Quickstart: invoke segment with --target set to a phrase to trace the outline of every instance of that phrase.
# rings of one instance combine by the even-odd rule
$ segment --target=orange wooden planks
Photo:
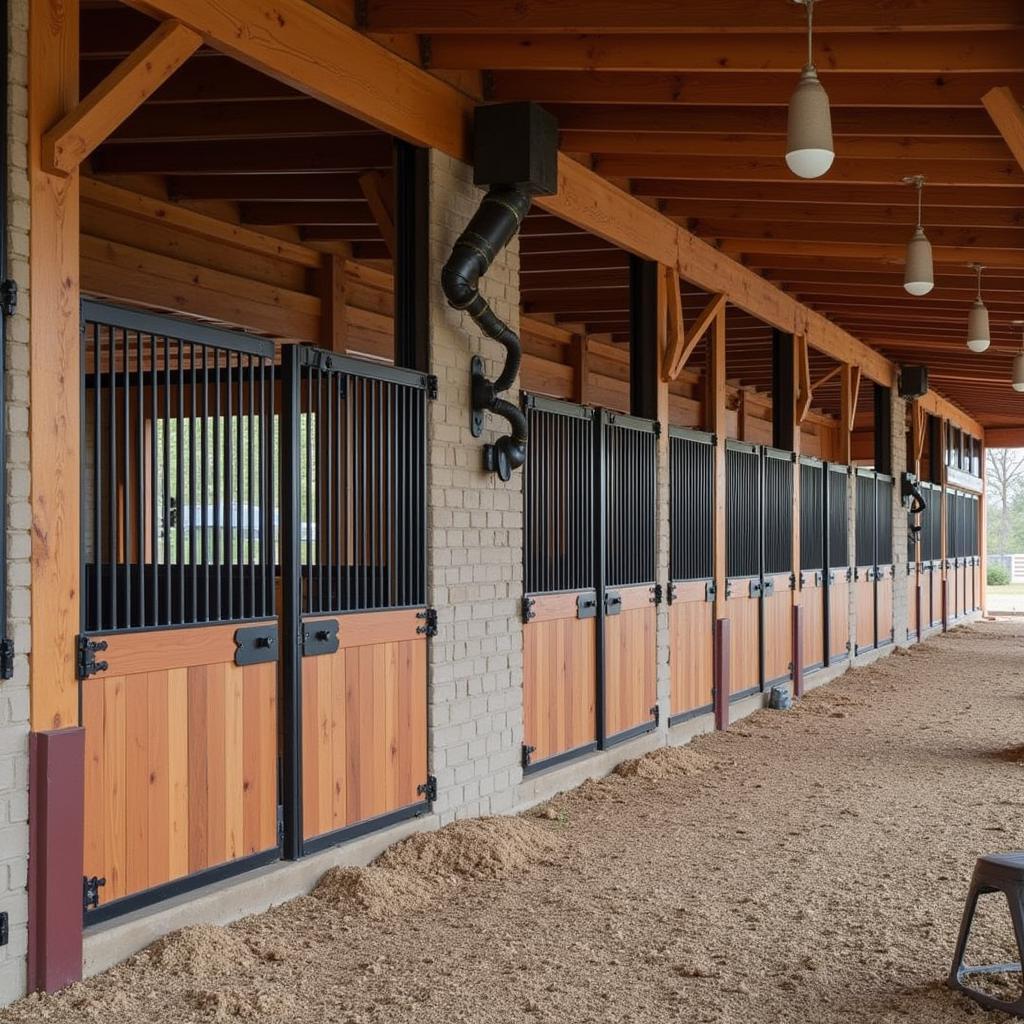
[[[677,715],[708,706],[712,703],[713,669],[713,603],[706,599],[706,580],[695,584],[675,583],[676,592],[669,610],[671,687],[670,715]]]
[[[824,589],[821,583],[817,582],[813,573],[806,573],[800,593],[801,618],[801,657],[804,674],[823,664],[824,658]]]
[[[760,650],[759,599],[746,594],[748,582],[745,578],[730,582],[736,592],[743,591],[725,601],[726,616],[730,621],[730,694],[735,695],[759,686],[760,678],[759,654]]]
[[[849,652],[850,633],[849,629],[850,621],[849,617],[850,583],[844,578],[838,578],[830,584],[829,603],[829,659],[841,658]]]
[[[790,588],[788,573],[765,577],[773,583],[774,591],[763,598],[764,610],[763,618],[764,626],[764,676],[767,684],[791,677],[793,661],[793,628],[792,624],[793,592]]]
[[[617,615],[609,616],[605,621],[605,736],[611,737],[650,720],[656,700],[656,607],[650,603],[650,586],[620,589],[624,607],[632,606]],[[642,602],[637,592],[646,594],[646,603]]]

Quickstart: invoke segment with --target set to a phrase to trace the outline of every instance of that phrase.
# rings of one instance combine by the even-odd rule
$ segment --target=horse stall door
[[[800,556],[799,599],[801,610],[801,662],[803,674],[810,674],[825,665],[825,526],[825,465],[817,459],[802,457],[800,461],[800,484],[799,497],[800,519]]]
[[[879,473],[876,478],[876,511],[875,518],[876,540],[876,634],[875,643],[878,647],[894,642],[894,601],[895,571],[893,545],[893,478]]]
[[[273,513],[274,345],[266,340],[86,301],[83,305],[82,624],[78,658],[86,749],[84,870],[87,878],[103,879],[85,916],[89,924],[278,857],[278,682]]]
[[[793,520],[794,454],[766,447],[763,451],[762,580],[762,618],[763,684],[765,689],[792,678],[794,665],[793,634],[793,605],[795,580],[793,574]]]
[[[713,597],[714,437],[709,434],[670,428],[670,610],[669,614],[671,690],[669,724],[675,724],[711,710],[713,705]]]
[[[941,625],[943,612],[942,607],[943,574],[941,558],[941,511],[942,491],[938,485],[930,484],[925,492],[927,506],[923,514],[922,541],[923,554],[928,563],[927,583],[929,592],[927,625],[932,628]]]
[[[282,394],[282,542],[285,597],[283,622],[302,643],[285,665],[285,690],[298,730],[296,799],[301,807],[301,853],[306,854],[424,812],[428,808],[427,745],[427,640],[433,622],[425,601],[425,460],[427,376],[389,366],[379,366],[302,346],[285,348]]]
[[[876,641],[875,601],[876,591],[876,502],[875,498],[876,482],[874,471],[860,469],[856,471],[855,518],[855,568],[854,575],[856,640],[854,654],[874,648]]]
[[[530,454],[524,467],[524,712],[523,771],[536,771],[595,749],[597,742],[597,602],[595,583],[594,411],[580,406],[530,395],[524,399],[529,426]]]
[[[829,464],[827,468],[826,505],[827,582],[828,590],[827,619],[827,654],[830,665],[848,657],[850,650],[850,591],[852,570],[849,555],[849,469],[844,465]]]
[[[658,425],[653,421],[602,411],[598,465],[602,496],[604,584],[603,589],[603,744],[610,745],[656,727],[658,719],[656,665],[657,600],[655,550],[657,485],[656,468]]]
[[[957,516],[959,507],[956,492],[950,489],[946,493],[946,549],[945,553],[946,585],[946,622],[953,622],[958,616],[958,603],[959,567],[957,555]]]
[[[760,633],[761,569],[761,499],[762,481],[760,452],[756,445],[729,440],[726,445],[726,616],[730,622],[730,698],[735,699],[757,692],[761,682],[761,637]]]

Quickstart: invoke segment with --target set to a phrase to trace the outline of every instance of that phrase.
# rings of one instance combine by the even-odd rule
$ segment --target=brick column
[[[470,357],[482,354],[487,375],[493,380],[504,360],[503,348],[483,336],[467,315],[449,309],[440,287],[441,270],[455,241],[479,205],[483,193],[473,186],[470,167],[432,150],[430,172],[431,371],[438,378],[438,398],[430,404],[428,454],[428,599],[438,612],[439,633],[430,645],[429,744],[432,772],[439,782],[436,809],[443,820],[511,811],[521,777],[523,636],[520,610],[523,587],[523,535],[522,472],[516,471],[508,484],[482,469],[483,445],[505,432],[505,421],[489,416],[483,438],[470,435]],[[488,272],[482,290],[500,316],[515,329],[519,328],[518,243],[515,239]],[[515,388],[504,396],[515,403],[519,394]]]

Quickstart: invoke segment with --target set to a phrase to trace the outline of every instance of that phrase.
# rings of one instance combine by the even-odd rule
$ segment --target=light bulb
[[[970,311],[968,322],[967,346],[972,352],[979,353],[986,351],[989,347],[990,343],[989,312],[980,299],[976,299]]]
[[[791,171],[799,177],[809,179],[823,176],[831,167],[835,157],[833,145],[830,110],[828,95],[820,82],[813,66],[808,66],[804,70],[789,103],[786,162]]]

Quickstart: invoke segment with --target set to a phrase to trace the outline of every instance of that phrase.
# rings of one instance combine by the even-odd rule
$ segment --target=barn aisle
[[[1024,702],[1024,622],[996,622],[962,628],[854,673],[812,694],[790,713],[762,712],[724,733],[620,767],[621,774],[585,786],[518,820],[472,822],[392,851],[381,868],[337,873],[317,894],[224,929],[200,928],[171,938],[119,968],[54,997],[36,996],[0,1013],[0,1023],[249,1020],[356,1024],[416,1022],[704,1022],[722,1024],[995,1020],[943,986],[968,877],[979,852],[1024,848],[1024,737],[1020,732]]]

